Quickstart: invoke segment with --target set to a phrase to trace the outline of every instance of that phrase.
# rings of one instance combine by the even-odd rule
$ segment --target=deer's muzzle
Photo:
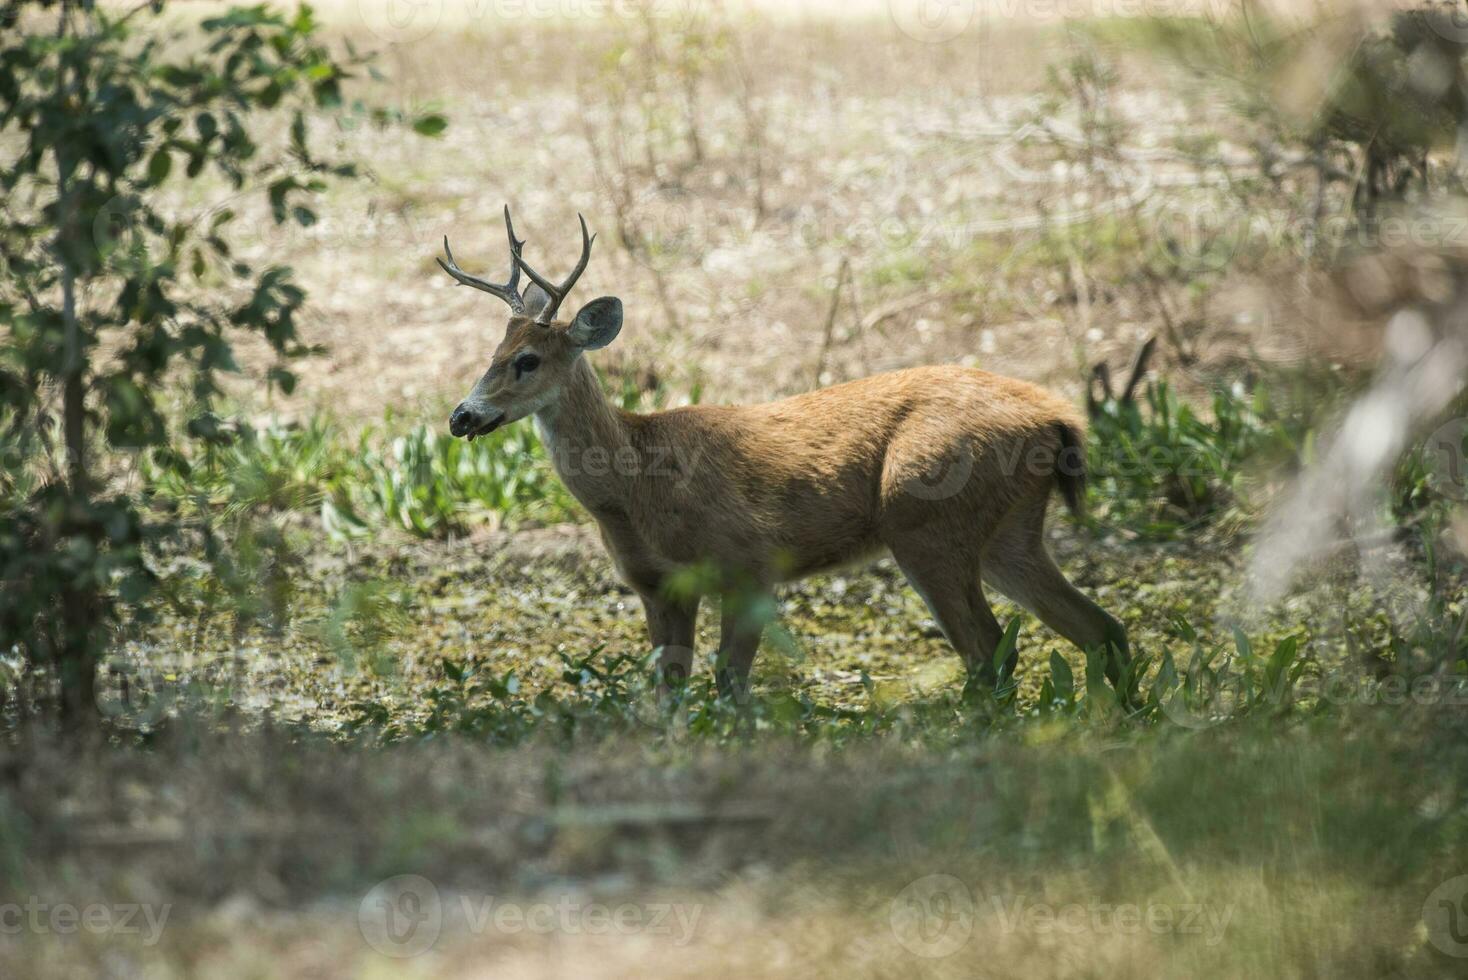
[[[489,434],[505,420],[505,412],[499,412],[492,417],[465,404],[461,404],[452,413],[449,422],[450,434],[456,437],[466,437],[472,440],[476,436]]]

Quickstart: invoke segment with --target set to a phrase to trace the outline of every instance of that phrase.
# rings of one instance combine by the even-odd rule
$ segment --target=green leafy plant
[[[371,433],[362,436],[349,473],[337,483],[334,495],[323,503],[323,519],[330,530],[345,537],[360,533],[379,522],[425,538],[465,532],[477,524],[501,522],[511,515],[517,520],[563,521],[572,513],[572,501],[550,469],[537,436],[526,426],[512,427],[471,442],[419,424],[404,434],[389,439],[385,448],[378,448],[379,439]]]
[[[1218,519],[1247,502],[1242,500],[1250,467],[1297,463],[1310,453],[1311,439],[1305,420],[1280,413],[1262,387],[1249,396],[1225,388],[1214,393],[1210,415],[1205,415],[1181,400],[1165,381],[1147,387],[1142,401],[1111,401],[1100,404],[1092,421],[1088,463],[1097,519],[1121,525],[1141,536],[1163,538]]]
[[[229,444],[210,408],[219,395],[218,374],[236,370],[230,339],[237,334],[257,334],[276,355],[266,382],[289,392],[296,382],[289,362],[312,352],[296,333],[305,294],[285,267],[246,263],[229,246],[232,208],[180,215],[160,206],[160,191],[172,184],[215,177],[238,196],[259,193],[276,224],[316,222],[310,201],[332,180],[356,176],[356,165],[316,155],[307,116],[349,111],[342,88],[365,61],[353,53],[341,61],[318,39],[318,24],[309,6],[287,15],[264,5],[229,9],[171,37],[161,2],[136,5],[124,12],[93,3],[7,3],[0,8],[0,139],[15,148],[0,176],[0,317],[8,326],[0,342],[0,420],[9,471],[0,503],[0,649],[19,650],[31,667],[53,673],[57,695],[43,702],[78,724],[95,716],[95,666],[124,607],[146,597],[158,580],[147,554],[181,529],[169,515],[142,510],[123,477],[136,460],[188,476],[182,443]],[[294,492],[290,482],[234,488],[243,500]],[[173,380],[184,388],[183,425],[172,418]],[[284,141],[257,139],[261,124],[279,124]],[[231,542],[214,538],[205,548],[211,556],[226,553]]]

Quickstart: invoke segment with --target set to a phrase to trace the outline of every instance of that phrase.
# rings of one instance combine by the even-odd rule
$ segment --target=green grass
[[[323,528],[335,539],[348,539],[391,528],[423,539],[470,533],[475,527],[555,522],[573,518],[573,503],[552,472],[538,440],[527,426],[512,427],[470,443],[421,424],[394,434],[395,422],[390,416],[381,428],[367,430],[354,441],[323,416],[296,425],[218,426],[216,437],[193,458],[162,466],[145,461],[141,474],[148,492],[158,505],[183,507],[218,518],[288,512],[318,512]]]
[[[1281,409],[1262,385],[1247,393],[1229,388],[1215,391],[1209,411],[1202,411],[1182,401],[1165,381],[1147,386],[1139,402],[1105,402],[1091,422],[1088,464],[1094,520],[1142,537],[1163,540],[1199,530],[1205,525],[1231,521],[1236,526],[1257,510],[1263,501],[1249,498],[1258,474],[1292,470],[1311,461],[1315,437],[1306,417]]]
[[[528,426],[515,426],[470,443],[420,424],[392,439],[369,433],[360,439],[350,473],[323,504],[322,517],[329,531],[347,536],[369,533],[378,523],[393,526],[419,537],[442,537],[451,533],[464,533],[478,525],[505,523],[544,523],[573,518],[573,502],[552,472],[537,436]]]

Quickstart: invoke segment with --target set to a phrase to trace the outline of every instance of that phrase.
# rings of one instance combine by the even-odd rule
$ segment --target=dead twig
[[[849,257],[843,256],[839,265],[824,326],[822,343],[819,352],[812,382],[813,387],[820,386],[827,359],[832,345],[836,318],[839,311],[843,286],[850,277]]]
[[[1113,402],[1127,404],[1135,401],[1136,392],[1146,374],[1157,343],[1157,338],[1154,334],[1141,344],[1134,356],[1127,373],[1127,379],[1119,394],[1113,387],[1110,366],[1104,361],[1097,362],[1093,367],[1087,383],[1087,400],[1089,413],[1093,418],[1099,413],[1103,405]]]
[[[862,319],[861,324],[862,331],[874,329],[887,321],[901,314],[930,304],[937,301],[939,297],[928,295],[921,295],[901,298],[875,308]]]

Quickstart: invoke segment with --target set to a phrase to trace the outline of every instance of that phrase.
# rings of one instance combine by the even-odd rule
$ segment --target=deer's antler
[[[515,260],[519,267],[523,269],[530,279],[547,294],[548,302],[537,312],[536,321],[542,325],[551,323],[560,305],[587,266],[595,236],[590,234],[584,217],[578,213],[583,242],[581,255],[578,263],[568,276],[558,285],[553,284],[538,273],[526,263],[517,251],[515,255]]]
[[[464,272],[456,263],[445,235],[444,246],[448,261],[437,259],[439,265],[459,283],[484,291],[505,301],[515,314],[523,314],[525,310],[524,302],[518,290],[521,265],[520,254],[525,242],[515,237],[508,204],[503,210],[511,254],[511,271],[506,284],[496,284]],[[535,274],[527,269],[533,279],[539,281]]]

